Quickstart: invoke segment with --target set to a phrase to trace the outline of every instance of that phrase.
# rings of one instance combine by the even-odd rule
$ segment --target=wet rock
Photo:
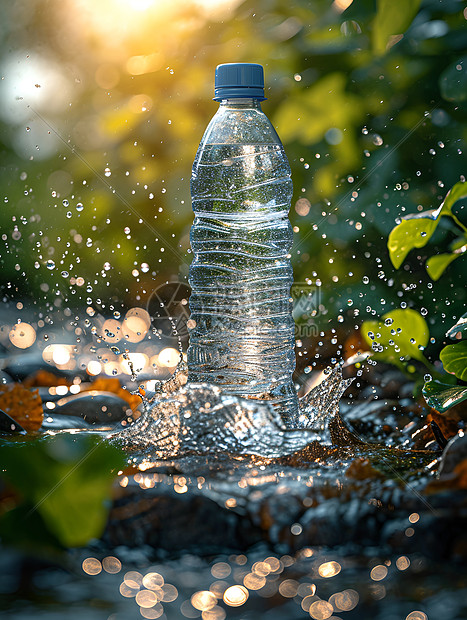
[[[10,434],[21,433],[26,433],[25,429],[21,425],[2,410],[0,410],[0,433]]]
[[[182,552],[201,552],[205,554],[224,552],[230,550],[243,550],[263,539],[261,530],[253,525],[249,519],[238,515],[223,507],[205,495],[190,489],[179,495],[172,489],[146,489],[143,494],[138,488],[130,488],[114,503],[104,537],[104,542],[112,545],[125,544],[132,547],[149,544],[155,551]]]
[[[2,370],[0,370],[0,384],[8,384],[13,382],[13,380],[11,376],[9,374]]]
[[[457,465],[467,458],[467,436],[463,432],[461,435],[457,435],[450,440],[447,445],[442,457],[439,472],[440,477],[453,472]]]
[[[101,423],[118,422],[126,418],[131,412],[127,402],[115,394],[96,390],[90,390],[77,394],[61,398],[55,402],[55,406],[52,412],[56,414],[79,417],[92,424]]]

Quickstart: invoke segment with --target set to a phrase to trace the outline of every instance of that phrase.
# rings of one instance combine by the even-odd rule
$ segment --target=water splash
[[[286,424],[268,401],[241,398],[225,392],[213,385],[187,382],[188,371],[186,363],[181,361],[173,376],[162,384],[139,419],[129,427],[113,435],[112,439],[119,442],[126,451],[143,453],[155,459],[172,459],[192,454],[201,455],[227,454],[233,456],[257,455],[266,458],[278,458],[301,450],[314,441],[326,442],[328,424],[336,415],[340,398],[352,380],[343,379],[340,367],[336,367],[322,382],[299,400],[299,410],[296,416]]]

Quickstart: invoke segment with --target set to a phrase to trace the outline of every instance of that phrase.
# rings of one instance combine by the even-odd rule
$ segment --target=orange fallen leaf
[[[27,388],[36,387],[52,387],[62,385],[70,386],[71,382],[65,377],[60,377],[47,370],[41,369],[36,372],[28,376],[22,383],[23,386]]]
[[[123,389],[118,378],[113,378],[99,377],[87,386],[82,386],[82,391],[95,390],[110,392],[114,393],[127,402],[132,411],[136,414],[135,410],[142,401],[142,397],[136,394],[132,394],[127,390]]]
[[[23,427],[27,431],[36,431],[41,427],[43,420],[43,411],[42,402],[38,390],[31,391],[20,384],[16,383],[0,385],[0,408]]]

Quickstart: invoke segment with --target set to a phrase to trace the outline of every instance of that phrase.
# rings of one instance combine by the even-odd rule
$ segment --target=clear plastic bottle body
[[[293,233],[288,217],[292,193],[291,170],[281,142],[256,99],[232,99],[222,101],[218,111],[206,129],[194,162],[191,181],[192,204],[195,216],[190,236],[194,258],[190,267],[189,280],[192,290],[190,299],[191,321],[188,355],[189,381],[215,383],[224,390],[241,396],[269,399],[286,420],[298,410],[297,397],[291,376],[295,368],[294,339],[294,325],[290,292],[293,276],[290,255]]]

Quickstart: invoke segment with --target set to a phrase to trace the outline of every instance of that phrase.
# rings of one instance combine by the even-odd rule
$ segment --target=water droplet
[[[392,318],[386,318],[384,322],[386,326],[388,326],[392,325],[394,321],[393,320]]]
[[[367,276],[363,276],[362,281],[364,284],[368,284],[370,281],[369,277]]]
[[[424,379],[426,383],[427,382],[432,380],[432,376],[428,373],[424,375]]]
[[[55,263],[54,261],[49,259],[46,263],[46,267],[50,270],[53,270],[55,267]]]
[[[76,206],[76,210],[79,212],[83,211],[84,206],[83,205],[83,204],[79,202]]]
[[[63,206],[67,208],[69,205],[69,201],[66,199],[65,198],[62,202]]]
[[[26,128],[27,133],[28,132],[30,132],[30,128],[31,129],[28,125]]]
[[[374,134],[372,140],[374,145],[375,144],[376,146],[380,146],[383,144],[383,140],[381,136],[378,134]]]
[[[107,177],[110,177],[111,176],[111,172],[110,168],[106,167],[104,171],[104,175]]]

